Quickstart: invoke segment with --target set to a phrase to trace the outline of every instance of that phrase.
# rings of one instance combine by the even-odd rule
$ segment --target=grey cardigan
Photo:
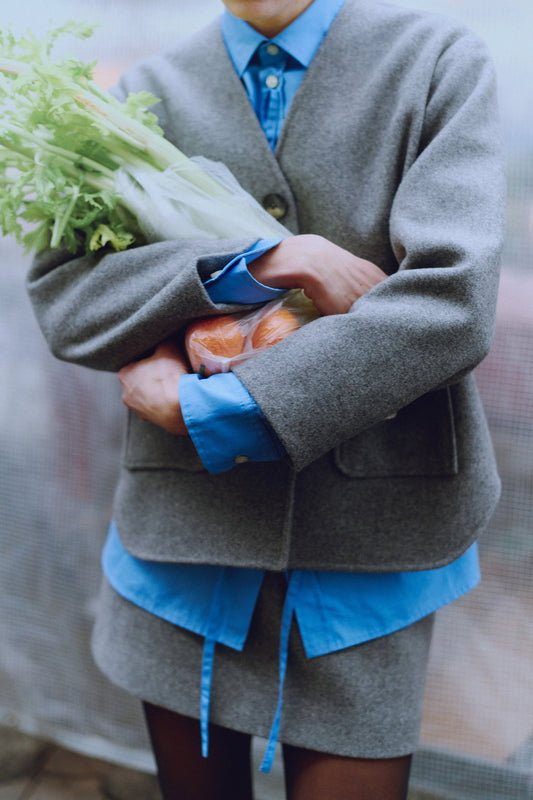
[[[275,154],[271,151],[229,59],[216,22],[171,51],[149,59],[126,72],[118,91],[148,90],[162,100],[155,108],[167,137],[188,154],[223,161],[256,199],[279,194],[289,207],[284,222],[293,233],[314,232],[379,265],[391,276],[355,303],[349,313],[321,318],[235,369],[286,448],[288,459],[275,463],[242,464],[221,475],[207,474],[189,438],[174,436],[130,414],[114,512],[123,544],[135,556],[156,560],[248,566],[279,570],[289,567],[371,571],[423,569],[443,565],[460,555],[483,530],[498,500],[499,483],[488,430],[471,371],[487,353],[492,340],[503,228],[504,169],[495,104],[495,75],[483,44],[471,32],[443,18],[370,0],[347,0],[309,69],[289,111]],[[114,371],[181,329],[189,318],[235,309],[212,304],[201,283],[206,273],[252,243],[242,239],[222,241],[169,241],[95,258],[70,258],[62,251],[50,251],[36,259],[28,279],[29,293],[44,334],[57,357],[98,369]]]

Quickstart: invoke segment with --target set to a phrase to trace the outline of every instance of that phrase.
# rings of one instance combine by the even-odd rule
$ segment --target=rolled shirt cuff
[[[287,454],[259,408],[247,390],[233,373],[229,372],[202,378],[194,373],[182,376],[179,386],[180,402],[184,420],[199,455],[207,470],[214,474],[224,472],[242,463],[280,460]]]
[[[249,250],[235,257],[222,269],[213,273],[211,278],[204,282],[204,287],[213,303],[233,303],[246,304],[268,302],[287,291],[266,286],[255,280],[247,268],[249,264],[282,241],[282,239],[269,239],[267,240],[260,240]]]

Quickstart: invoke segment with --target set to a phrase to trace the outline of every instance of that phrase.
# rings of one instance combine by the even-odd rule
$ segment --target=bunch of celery
[[[92,28],[71,22],[49,31],[43,40],[29,33],[17,39],[9,29],[0,30],[0,226],[4,234],[13,234],[27,251],[40,251],[48,246],[66,246],[71,252],[96,250],[107,245],[119,251],[133,244],[167,239],[289,235],[285,229],[271,217],[218,165],[188,158],[164,138],[155,115],[146,110],[159,101],[145,91],[131,96],[123,104],[95,84],[90,76],[94,66],[74,58],[52,59],[51,52],[58,37],[69,33],[84,39],[92,34]]]

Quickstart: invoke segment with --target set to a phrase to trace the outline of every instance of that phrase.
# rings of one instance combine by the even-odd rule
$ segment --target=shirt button
[[[266,50],[268,54],[273,56],[278,54],[279,52],[279,47],[275,44],[272,43],[267,45]]]
[[[240,455],[240,456],[235,457],[234,462],[236,464],[242,464],[248,462],[248,456],[244,455]]]
[[[265,81],[266,85],[269,89],[275,89],[279,84],[279,80],[277,76],[273,74],[271,74],[267,76]]]
[[[284,198],[277,194],[272,193],[265,196],[262,201],[263,208],[273,217],[278,220],[283,218],[287,213],[288,209],[288,205]]]

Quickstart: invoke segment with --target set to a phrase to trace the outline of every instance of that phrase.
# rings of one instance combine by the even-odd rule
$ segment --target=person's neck
[[[284,9],[280,13],[270,17],[255,19],[247,19],[248,24],[263,36],[270,39],[275,37],[291,24],[296,19],[311,5],[314,0],[299,0],[298,2],[291,3]]]

